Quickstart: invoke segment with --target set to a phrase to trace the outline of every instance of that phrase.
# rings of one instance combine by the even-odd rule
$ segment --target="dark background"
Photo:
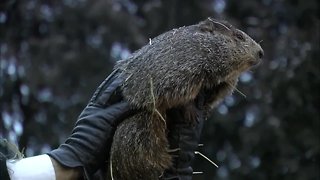
[[[115,61],[126,58],[135,50],[148,43],[148,39],[176,27],[197,23],[209,16],[221,19],[225,19],[246,32],[261,44],[265,52],[264,62],[255,70],[245,73],[241,76],[238,88],[246,97],[236,92],[227,98],[214,112],[212,118],[206,122],[201,142],[205,145],[198,150],[220,165],[218,169],[198,155],[194,167],[195,171],[203,171],[204,175],[195,175],[193,179],[240,179],[267,180],[271,179],[298,180],[320,180],[319,169],[320,148],[319,139],[320,129],[319,106],[320,61],[319,56],[319,4],[317,0],[248,0],[244,1],[230,0],[162,0],[52,0],[1,0],[0,6],[0,135],[19,145],[20,149],[28,156],[47,152],[62,143],[70,133],[76,119],[96,88],[111,71]]]

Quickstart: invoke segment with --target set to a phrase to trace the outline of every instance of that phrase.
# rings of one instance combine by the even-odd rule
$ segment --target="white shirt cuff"
[[[25,180],[29,179],[36,180],[56,180],[55,176],[55,172],[50,157],[47,155],[41,155],[37,156],[31,157],[20,159],[22,160],[8,160],[7,163],[8,170],[11,180]]]

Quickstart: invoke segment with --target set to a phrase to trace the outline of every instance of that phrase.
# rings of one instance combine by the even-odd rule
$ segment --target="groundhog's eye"
[[[243,33],[242,33],[238,31],[235,32],[235,37],[240,40],[243,41],[245,41],[245,37],[244,37]]]

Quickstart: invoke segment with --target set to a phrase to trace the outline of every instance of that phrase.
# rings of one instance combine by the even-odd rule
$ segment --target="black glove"
[[[119,90],[119,87],[123,81],[119,76],[119,72],[115,71],[99,86],[86,108],[82,112],[78,119],[70,137],[59,148],[48,153],[49,156],[57,161],[63,166],[73,168],[78,167],[82,167],[87,178],[90,179],[95,172],[101,167],[107,167],[106,163],[111,146],[113,136],[117,125],[124,119],[134,114],[134,110],[131,109],[128,103],[122,100],[122,96]]]
[[[165,180],[191,180],[193,172],[192,165],[194,158],[195,154],[195,150],[197,149],[204,120],[203,100],[202,97],[198,97],[195,102],[187,107],[180,107],[171,109],[167,111],[168,129],[168,138],[171,151],[173,151],[171,154],[173,158],[173,166],[165,171],[163,175],[160,179]]]

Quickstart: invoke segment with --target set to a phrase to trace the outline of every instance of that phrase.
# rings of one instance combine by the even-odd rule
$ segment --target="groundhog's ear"
[[[200,22],[198,26],[199,26],[200,30],[203,32],[212,32],[214,31],[214,27],[212,22],[207,19],[205,20]]]
[[[210,32],[217,31],[225,33],[231,33],[231,29],[222,23],[216,20],[212,19],[210,17],[205,20],[199,23],[200,30],[203,31]]]

